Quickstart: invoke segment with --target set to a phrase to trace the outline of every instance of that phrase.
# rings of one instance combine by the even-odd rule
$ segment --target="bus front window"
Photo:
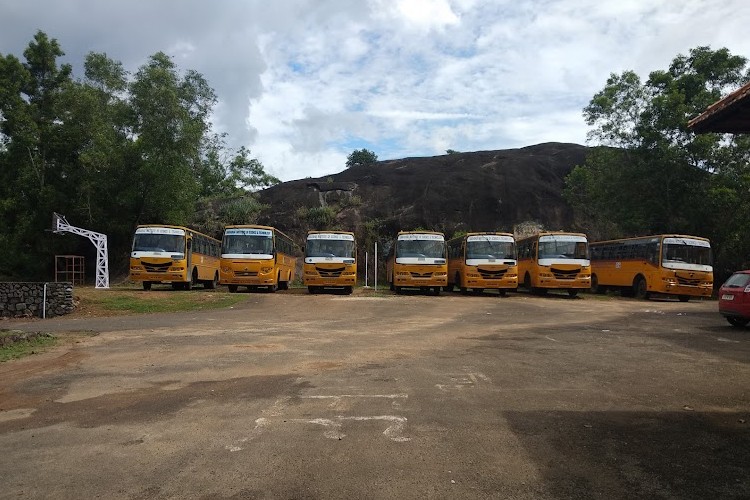
[[[445,245],[442,240],[397,240],[396,255],[398,257],[427,258],[445,258],[444,249]]]
[[[467,242],[466,259],[515,259],[515,246],[513,242],[497,241],[480,240],[478,241],[471,241]]]
[[[354,258],[354,242],[349,240],[317,239],[308,239],[306,249],[306,257],[326,257],[349,258]]]
[[[540,241],[539,246],[539,259],[588,259],[588,247],[586,242],[580,241],[569,241],[549,240],[547,241]]]
[[[271,237],[267,236],[262,236],[242,234],[226,234],[222,244],[222,254],[228,254],[254,256],[257,258],[272,258],[273,250],[273,241]]]
[[[138,233],[134,236],[132,252],[149,252],[172,253],[184,253],[185,238],[180,235],[161,234],[149,233]]]
[[[663,264],[685,264],[702,265],[706,266],[711,265],[711,249],[707,246],[698,246],[682,243],[684,244],[665,244],[663,247]]]

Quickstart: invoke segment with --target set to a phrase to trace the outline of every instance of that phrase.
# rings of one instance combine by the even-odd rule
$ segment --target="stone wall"
[[[44,293],[45,283],[35,282],[0,282],[0,317],[42,317],[44,310]],[[50,317],[68,314],[75,309],[73,297],[73,284],[68,282],[58,282],[56,283],[46,283],[46,317]]]

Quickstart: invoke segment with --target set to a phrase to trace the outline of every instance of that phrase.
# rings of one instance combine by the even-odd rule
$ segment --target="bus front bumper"
[[[329,286],[334,287],[351,286],[355,286],[356,282],[356,276],[352,275],[343,276],[332,278],[326,278],[318,276],[309,276],[305,275],[303,281],[305,286]]]

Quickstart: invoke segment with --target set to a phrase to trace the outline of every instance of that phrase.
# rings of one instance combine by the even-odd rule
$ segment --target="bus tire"
[[[644,277],[639,274],[635,279],[633,283],[633,295],[638,299],[648,299],[649,295],[647,289],[647,283]]]
[[[236,293],[238,289],[238,285],[228,285],[228,289],[230,293]]]
[[[524,277],[523,286],[527,291],[531,292],[532,290],[531,279],[529,273],[527,272]]]
[[[344,288],[344,293],[348,295],[351,295],[353,292],[353,286],[347,286],[345,287]]]
[[[484,290],[483,288],[473,288],[472,290],[474,294],[483,294]]]
[[[317,288],[313,286],[308,286],[308,293],[311,294],[315,294],[317,292]]]
[[[144,291],[150,291],[152,287],[152,283],[149,281],[143,281],[142,285]]]
[[[183,289],[186,290],[192,290],[194,286],[198,283],[198,273],[197,268],[194,268],[191,274],[191,279],[183,285]]]
[[[579,291],[576,289],[568,289],[568,294],[571,298],[575,298],[578,294]]]
[[[204,286],[206,289],[210,289],[212,290],[216,289],[218,282],[219,277],[218,276],[218,272],[216,272],[213,279],[208,281],[204,281]]]
[[[401,294],[402,291],[402,287],[398,286],[394,286],[393,288],[396,294]]]
[[[680,302],[687,302],[690,300],[690,296],[686,295],[679,295],[678,298]]]
[[[273,285],[269,285],[268,288],[267,288],[270,293],[275,293],[279,288],[277,284],[271,284]]]
[[[439,296],[441,292],[441,287],[439,286],[435,286],[437,287],[434,287],[433,295],[438,296]]]
[[[446,292],[452,292],[454,288],[454,285],[451,283],[450,283],[442,288]]]
[[[499,296],[501,297],[505,297],[507,295],[507,291],[504,289],[498,289]]]
[[[606,286],[604,286],[600,285],[598,281],[598,277],[596,274],[592,274],[591,281],[591,292],[595,294],[605,294],[606,292]]]
[[[468,289],[465,287],[460,287],[459,289],[461,293],[465,295],[466,294],[468,293]]]

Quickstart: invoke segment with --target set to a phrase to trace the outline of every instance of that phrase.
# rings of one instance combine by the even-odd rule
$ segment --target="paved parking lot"
[[[196,313],[84,319],[61,318],[8,325],[31,330],[100,332],[40,355],[0,365],[0,470],[4,471],[0,498],[701,498],[750,498],[750,330],[732,328],[716,313],[716,302],[641,301],[609,297],[459,295],[423,296],[419,294],[372,296],[358,289],[352,296],[293,293],[247,294],[247,300],[231,309]]]

